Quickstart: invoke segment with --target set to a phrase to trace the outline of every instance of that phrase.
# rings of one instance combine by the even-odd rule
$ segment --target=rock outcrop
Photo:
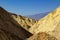
[[[15,20],[12,18],[12,15],[1,7],[0,8],[0,40],[24,40],[32,35],[32,34],[27,31],[28,30],[23,29],[19,23]]]
[[[34,35],[27,39],[28,40],[58,40],[56,38],[46,33],[42,32],[40,33],[34,34]]]
[[[43,18],[41,19],[29,29],[30,32],[34,34],[34,33],[45,32],[50,34],[51,35],[55,36],[55,37],[59,39],[57,40],[60,40],[60,7],[59,7],[53,11]]]
[[[12,18],[18,22],[21,26],[22,27],[28,31],[32,26],[33,25],[37,22],[36,20],[28,18],[24,16],[13,14],[12,13]]]

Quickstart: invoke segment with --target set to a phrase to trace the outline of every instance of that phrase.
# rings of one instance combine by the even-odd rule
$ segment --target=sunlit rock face
[[[60,7],[59,7],[53,11],[43,18],[37,21],[26,17],[24,16],[13,14],[9,12],[7,12],[7,11],[0,7],[0,40],[60,40]],[[30,32],[31,32],[31,33],[30,34]]]
[[[21,26],[17,21],[12,18],[12,15],[1,7],[0,8],[0,40],[24,40],[32,35],[32,34],[28,32],[28,31],[21,27]]]
[[[58,40],[56,38],[46,33],[42,32],[40,33],[34,34],[34,35],[27,39],[28,40]]]
[[[29,31],[34,34],[34,33],[45,32],[50,34],[56,37],[60,40],[60,5],[59,7],[55,9],[55,10],[51,12],[43,18],[41,19],[30,28]]]
[[[34,25],[37,21],[36,20],[28,18],[24,16],[13,14],[12,15],[13,19],[17,21],[21,26],[22,27],[27,30],[29,30],[33,24]]]

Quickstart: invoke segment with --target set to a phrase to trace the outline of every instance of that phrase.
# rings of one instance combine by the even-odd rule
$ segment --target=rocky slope
[[[42,32],[40,33],[34,34],[34,35],[27,39],[28,40],[58,40],[56,38],[46,33]]]
[[[0,40],[24,40],[32,35],[32,34],[27,31],[20,26],[22,25],[18,25],[20,24],[15,20],[13,19],[10,13],[5,10],[1,7],[0,8]]]
[[[21,26],[22,27],[27,30],[29,30],[29,28],[37,22],[36,20],[28,18],[24,16],[13,14],[12,15],[13,19],[17,21]]]
[[[60,16],[59,12],[60,14],[60,7],[57,8],[57,9],[50,13],[46,16],[37,22],[36,20],[31,19],[24,16],[18,15],[8,12],[1,7],[0,8],[0,40],[60,40],[60,30],[59,32],[60,26],[60,19],[58,18],[60,18],[59,14]],[[55,26],[54,27],[54,25],[55,25]],[[28,31],[29,31],[29,32],[28,33]],[[30,34],[30,32],[31,32],[31,33]]]
[[[50,34],[51,35],[55,36],[55,37],[59,39],[57,40],[60,40],[60,6],[53,11],[43,18],[41,19],[29,29],[30,32],[34,34],[34,33],[45,32]]]

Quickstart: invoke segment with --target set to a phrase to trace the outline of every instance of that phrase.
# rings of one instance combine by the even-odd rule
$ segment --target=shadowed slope
[[[0,29],[1,31],[3,30],[5,30],[5,31],[3,31],[4,32],[4,37],[1,36],[1,34],[2,32],[0,32],[0,37],[2,37],[2,39],[6,40],[6,39],[4,39],[6,35],[8,39],[7,40],[10,40],[10,39],[9,39],[10,37],[7,36],[9,34],[11,36],[12,35],[13,37],[12,38],[16,36],[17,39],[19,38],[19,39],[23,39],[23,40],[29,37],[29,36],[31,36],[32,34],[28,32],[29,32],[22,28],[17,22],[17,21],[16,21],[11,17],[11,14],[9,14],[10,13],[4,10],[2,7],[0,7]],[[5,31],[7,31],[7,34],[5,33]],[[13,33],[15,36],[13,36]],[[1,30],[1,29],[3,29]],[[19,37],[17,38],[17,37]],[[0,39],[1,39],[1,38]],[[11,40],[12,40],[12,39]]]

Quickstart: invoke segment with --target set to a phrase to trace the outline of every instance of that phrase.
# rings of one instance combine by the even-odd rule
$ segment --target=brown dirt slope
[[[20,26],[17,21],[12,18],[11,16],[12,15],[8,13],[10,12],[8,12],[1,7],[0,8],[0,40],[23,40],[31,36],[32,34],[27,31]]]

